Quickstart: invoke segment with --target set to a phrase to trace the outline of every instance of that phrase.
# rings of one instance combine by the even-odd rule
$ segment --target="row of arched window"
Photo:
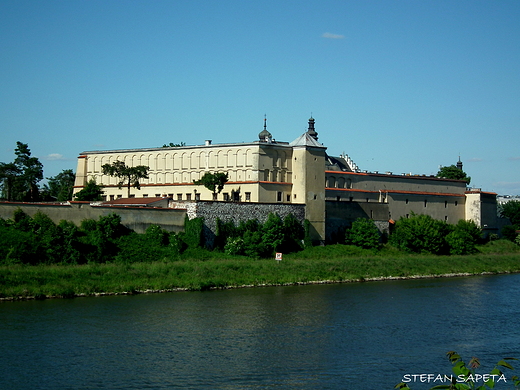
[[[125,155],[96,155],[88,157],[88,164],[87,168],[89,173],[97,173],[102,171],[101,167],[105,164],[111,164],[117,160],[122,161],[128,166],[136,166],[141,165],[148,166],[151,172],[156,171],[162,171],[186,169],[225,169],[235,167],[245,167],[252,166],[253,162],[253,149],[230,149],[228,150],[192,151],[173,152],[169,151],[156,153],[124,154]]]
[[[352,188],[352,180],[349,178],[346,179],[343,177],[336,178],[335,176],[327,176],[325,184],[327,188],[344,188],[348,189]]]

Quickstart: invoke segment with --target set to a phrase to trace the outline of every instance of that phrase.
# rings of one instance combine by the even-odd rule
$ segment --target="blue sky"
[[[43,164],[45,177],[53,176],[65,169],[76,169],[77,155],[88,150],[152,147],[171,142],[198,145],[209,139],[219,143],[257,140],[266,113],[269,132],[279,141],[292,141],[305,131],[310,114],[315,118],[320,140],[331,155],[348,154],[362,170],[435,175],[440,165],[454,165],[460,156],[474,187],[512,196],[520,193],[520,1],[439,1],[372,1],[198,0],[182,1],[76,1],[0,0],[0,162],[13,162],[16,140],[26,143]]]

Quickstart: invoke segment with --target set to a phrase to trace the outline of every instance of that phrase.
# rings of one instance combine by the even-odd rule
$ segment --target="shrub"
[[[284,240],[284,226],[282,221],[280,217],[276,214],[270,213],[266,221],[262,227],[262,240],[265,246],[271,248],[271,254],[273,250],[274,251],[280,251]]]
[[[224,252],[227,254],[232,255],[243,255],[245,247],[244,243],[244,239],[239,237],[229,237],[224,248]]]
[[[185,233],[183,238],[188,247],[193,248],[197,248],[203,246],[203,218],[198,217],[190,220],[187,215],[185,218]]]
[[[515,226],[511,225],[506,225],[501,229],[501,233],[503,237],[513,242],[515,242],[517,235]]]
[[[365,218],[357,218],[352,224],[351,229],[347,230],[345,234],[345,243],[357,246],[365,249],[376,248],[380,245],[380,234],[379,230],[373,221]]]
[[[423,252],[427,252],[435,254],[445,254],[449,253],[449,248],[446,242],[445,237],[451,230],[445,222],[433,219],[430,215],[420,215],[412,214],[411,218],[401,218],[396,222],[394,231],[390,237],[390,243],[400,249],[409,252],[419,253]]]

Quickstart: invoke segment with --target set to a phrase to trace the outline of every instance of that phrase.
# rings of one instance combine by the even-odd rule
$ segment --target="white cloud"
[[[518,161],[520,160],[520,156],[516,157],[510,157],[506,160],[511,161]]]
[[[322,36],[323,38],[332,39],[344,39],[345,37],[344,35],[336,34],[334,34],[326,32],[327,33],[323,33]]]
[[[65,159],[62,154],[57,153],[53,153],[48,155],[42,158],[45,160],[50,161],[61,160],[65,160]]]

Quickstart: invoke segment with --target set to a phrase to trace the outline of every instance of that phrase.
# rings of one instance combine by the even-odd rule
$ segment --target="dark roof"
[[[104,205],[115,206],[150,206],[154,204],[164,200],[166,198],[160,197],[148,197],[144,198],[121,198],[101,203]]]

